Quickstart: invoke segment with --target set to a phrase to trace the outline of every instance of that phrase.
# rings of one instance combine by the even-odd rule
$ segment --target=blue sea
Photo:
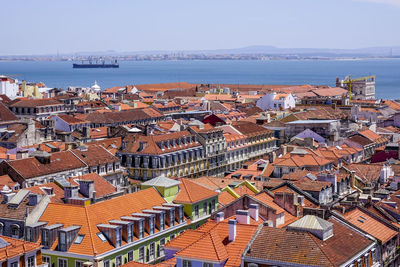
[[[120,61],[120,69],[72,69],[72,62],[63,61],[57,62],[35,61],[0,61],[0,74],[11,75],[20,80],[26,80],[30,82],[43,82],[49,87],[66,88],[70,86],[78,86],[87,87],[92,85],[95,80],[103,88],[133,84],[173,82],[212,83],[249,84],[278,84],[299,85],[306,84],[335,86],[336,77],[344,78],[348,73],[353,77],[376,75],[376,98],[385,98],[400,99],[400,60],[392,59],[378,59],[376,60],[273,60],[269,61],[225,60],[151,61]]]

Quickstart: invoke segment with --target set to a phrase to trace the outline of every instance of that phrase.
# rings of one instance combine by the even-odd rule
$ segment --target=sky
[[[400,46],[400,0],[211,0],[196,1],[192,0],[72,0],[65,1],[43,0],[0,0],[2,7],[0,18],[1,31],[0,44],[0,55],[13,55],[46,54],[105,51],[110,50],[121,52],[159,50],[171,50],[175,51],[237,48],[256,45],[269,45],[284,48],[360,48],[380,46]]]

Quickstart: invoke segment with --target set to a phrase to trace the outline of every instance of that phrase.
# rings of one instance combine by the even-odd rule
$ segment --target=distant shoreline
[[[234,57],[231,58],[227,57],[216,57],[194,58],[168,58],[164,59],[160,58],[132,58],[110,57],[121,62],[128,61],[126,62],[141,61],[350,61],[373,60],[400,60],[400,57],[396,56],[396,57],[343,57],[334,58],[312,57],[278,57],[262,58],[242,57],[238,58]],[[0,62],[24,62],[22,61],[31,62],[77,62],[88,59],[57,58],[51,57],[16,57],[0,56]]]

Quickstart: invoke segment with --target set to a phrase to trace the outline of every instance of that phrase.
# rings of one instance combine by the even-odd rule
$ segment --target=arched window
[[[11,233],[13,237],[16,236],[14,237],[19,237],[20,231],[20,226],[17,224],[12,224],[11,227]]]

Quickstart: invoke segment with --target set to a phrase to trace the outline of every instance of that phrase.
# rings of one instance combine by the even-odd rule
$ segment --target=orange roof
[[[116,192],[116,188],[111,184],[104,178],[98,174],[96,173],[89,173],[81,176],[76,177],[72,177],[68,179],[67,180],[72,184],[78,185],[79,187],[79,180],[89,180],[94,181],[94,189],[96,193],[96,197],[100,197],[104,196],[109,195]]]
[[[368,129],[367,130],[359,131],[359,135],[360,134],[365,137],[371,140],[371,141],[375,141],[381,138],[381,136],[372,131]]]
[[[281,98],[285,98],[286,99],[289,95],[290,94],[281,93],[279,94],[277,94],[274,99],[275,100],[279,100]]]
[[[242,196],[246,194],[252,196],[256,194],[245,185],[241,185],[241,186],[234,188],[234,190],[238,195]]]
[[[178,180],[181,182],[180,186],[180,190],[176,197],[175,196],[174,202],[179,203],[195,203],[205,199],[207,199],[218,195],[218,193],[200,184],[194,182],[189,179],[183,178]]]
[[[116,248],[110,242],[102,242],[97,235],[99,231],[96,225],[107,223],[109,220],[118,219],[123,216],[128,216],[133,213],[140,212],[145,209],[150,209],[154,206],[159,206],[166,202],[154,188],[150,188],[136,192],[117,197],[87,206],[82,206],[63,204],[50,203],[38,221],[46,222],[50,225],[58,223],[62,223],[66,227],[77,225],[81,226],[79,234],[85,235],[80,245],[73,243],[68,250],[69,253],[74,253],[88,255],[94,255],[95,251],[98,255]],[[56,240],[51,249],[57,248],[57,242]],[[122,247],[127,243],[122,240]]]
[[[15,182],[14,182],[8,174],[4,174],[6,175],[1,175],[0,178],[0,185],[1,189],[4,185],[10,186],[8,187],[13,186],[17,183]]]
[[[315,166],[319,166],[328,164],[333,162],[332,160],[324,158],[319,154],[317,152],[313,151],[310,149],[301,149],[306,151],[308,153],[302,155],[294,153],[293,151],[289,153],[288,153],[281,157],[276,159],[272,164],[275,166],[283,166],[296,167]]]
[[[218,100],[227,101],[231,101],[235,100],[231,95],[221,94],[207,94],[203,97],[207,100]]]
[[[388,100],[383,103],[387,105],[391,108],[391,109],[399,111],[400,109],[400,103],[390,100]]]
[[[383,244],[390,240],[398,234],[398,232],[373,217],[365,212],[358,208],[356,208],[344,214],[344,218],[348,221],[369,234],[380,240]]]
[[[223,244],[221,239],[215,229],[205,234],[198,240],[192,244],[180,251],[175,254],[179,257],[193,258],[202,259],[220,262],[226,260],[229,256]]]
[[[54,194],[50,195],[49,195],[51,203],[64,203],[63,199],[64,197],[64,190],[56,184],[54,182],[50,182],[50,183],[39,185],[38,185],[31,187],[25,189],[29,190],[32,193],[41,195],[45,195],[47,194],[45,190],[45,188],[51,188]],[[82,197],[82,196],[79,192],[79,196]]]
[[[230,203],[234,201],[235,200],[237,199],[227,191],[223,191],[225,192],[221,192],[218,196],[218,202],[221,204],[225,206]]]
[[[165,247],[181,248],[185,251],[185,247],[178,247],[178,245],[183,245],[188,243],[192,244],[197,243],[195,247],[203,247],[214,257],[224,258],[225,254],[221,246],[223,246],[228,256],[224,266],[228,267],[233,266],[240,266],[241,262],[241,255],[256,231],[258,226],[258,225],[237,224],[236,228],[237,234],[235,239],[232,243],[228,241],[229,231],[229,227],[228,222],[224,220],[224,221],[218,223],[215,221],[209,221],[194,231],[202,233],[204,235],[197,235],[190,232],[186,231],[175,239],[167,243]],[[207,259],[208,255],[205,255],[201,249],[191,249],[192,254],[189,255],[183,254],[188,257],[198,259]],[[204,237],[209,247],[204,247],[205,243],[203,245],[201,241]],[[210,240],[212,240],[217,244],[210,244]],[[213,248],[217,251],[209,251],[210,248]],[[177,239],[181,239],[178,244]],[[206,237],[208,233],[210,237]],[[182,241],[187,238],[189,240]],[[179,251],[177,255],[179,258]]]
[[[8,245],[0,248],[0,261],[2,261],[13,258],[17,256],[20,256],[26,253],[39,250],[41,247],[39,244],[33,243],[26,241],[9,237],[5,236],[1,236],[0,238],[4,240],[4,241],[8,243]]]
[[[108,127],[99,127],[95,128],[90,128],[90,137],[93,138],[102,138],[107,137],[107,131]]]

